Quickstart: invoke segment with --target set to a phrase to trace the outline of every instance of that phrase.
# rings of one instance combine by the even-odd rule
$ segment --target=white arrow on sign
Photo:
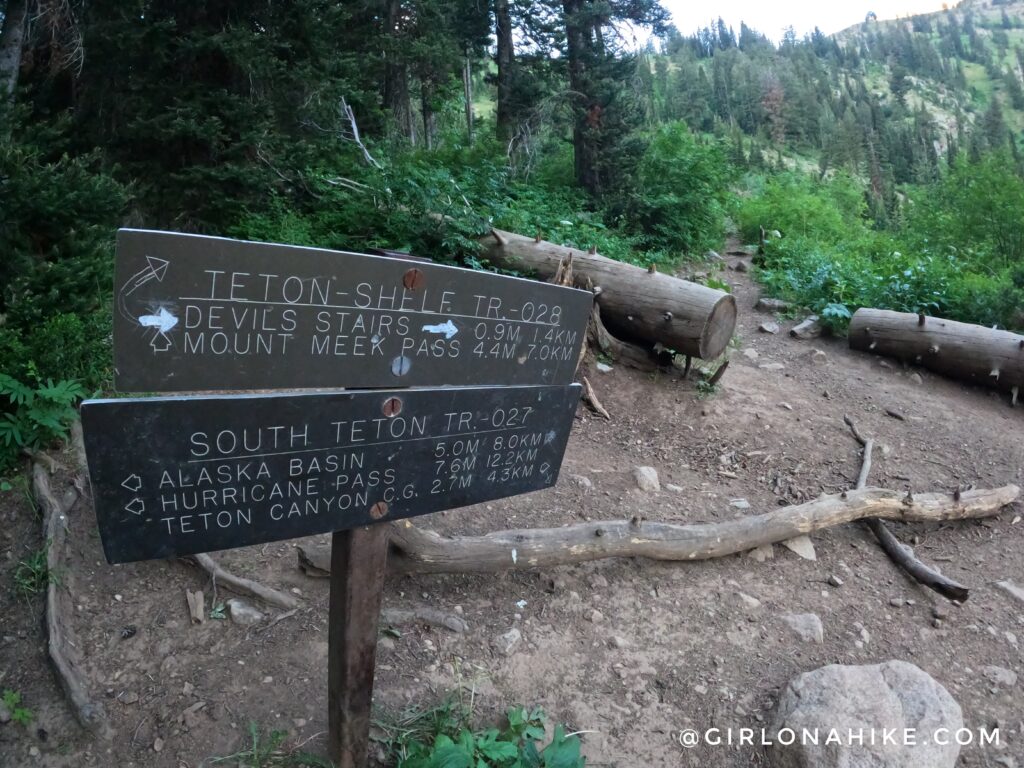
[[[444,324],[428,325],[422,326],[422,331],[430,333],[443,334],[446,339],[450,339],[456,335],[458,331],[457,327],[449,318]]]
[[[134,291],[147,282],[154,279],[161,283],[166,273],[170,262],[163,259],[146,255],[147,266],[130,277],[120,289],[118,295],[118,307],[123,317],[129,320],[133,319],[129,313],[127,306],[127,299]]]
[[[145,503],[141,498],[135,497],[124,507],[125,510],[136,515],[141,515],[145,508]]]
[[[123,487],[133,492],[138,492],[142,485],[141,479],[138,475],[133,473],[120,483]]]
[[[178,324],[178,319],[165,308],[161,307],[158,313],[154,315],[143,315],[138,318],[138,322],[144,327],[152,327],[157,328],[159,333],[164,334],[174,328]]]

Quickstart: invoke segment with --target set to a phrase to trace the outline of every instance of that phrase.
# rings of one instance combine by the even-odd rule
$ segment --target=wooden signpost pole
[[[362,768],[366,765],[378,629],[387,556],[388,525],[377,525],[332,533],[328,647],[328,695],[329,753],[338,768]]]

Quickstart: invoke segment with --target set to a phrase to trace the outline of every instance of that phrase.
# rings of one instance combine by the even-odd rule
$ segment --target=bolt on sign
[[[109,563],[185,555],[332,532],[328,668],[329,750],[339,768],[366,766],[377,630],[387,556],[387,522],[547,488],[556,482],[581,391],[573,381],[593,300],[588,292],[518,278],[395,258],[152,231],[120,230],[117,241],[114,334],[115,384],[120,391],[157,392],[326,389],[333,391],[162,397],[87,401],[81,406],[85,445],[102,543]]]
[[[101,537],[108,561],[114,563],[192,554],[335,531],[419,515],[541,489],[554,485],[580,394],[579,385],[478,388],[444,388],[292,394],[96,400],[83,404],[82,417]]]
[[[117,236],[114,333],[115,385],[119,391],[170,392],[258,388],[387,387],[496,384],[567,384],[572,381],[588,321],[589,293],[525,279],[429,263],[304,247],[240,241],[206,236],[124,229]]]

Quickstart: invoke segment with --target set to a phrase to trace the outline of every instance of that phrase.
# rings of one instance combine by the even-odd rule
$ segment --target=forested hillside
[[[775,292],[818,312],[840,333],[852,311],[864,305],[926,312],[1002,326],[1024,326],[1024,250],[1022,169],[1024,4],[966,4],[949,11],[897,22],[868,21],[837,36],[787,37],[777,46],[744,24],[737,33],[722,23],[689,36],[679,33],[657,0],[540,2],[444,0],[367,2],[69,2],[4,0],[0,44],[0,300],[0,387],[17,406],[0,425],[5,461],[58,431],[78,388],[45,386],[49,380],[77,382],[88,391],[108,388],[112,242],[117,226],[141,226],[346,249],[395,248],[484,269],[478,236],[495,226],[645,265],[701,259],[733,230],[750,243],[769,233],[757,277]],[[712,261],[708,283],[724,285]]]

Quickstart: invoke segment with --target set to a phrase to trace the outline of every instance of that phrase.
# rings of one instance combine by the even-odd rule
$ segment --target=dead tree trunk
[[[2,26],[0,30],[0,97],[11,97],[17,85],[22,56],[27,14],[27,0],[10,0],[6,5]]]
[[[1015,401],[1019,390],[1024,384],[1024,336],[1008,331],[989,329],[982,326],[914,314],[863,308],[854,314],[849,327],[849,343],[851,348],[897,358],[919,364],[941,374],[985,384],[1012,392]]]
[[[902,520],[952,520],[992,516],[1019,497],[1021,491],[1015,484],[989,490],[978,489],[955,495],[940,493],[918,494],[910,498],[900,491],[870,488],[823,496],[808,503],[776,509],[764,514],[705,524],[673,524],[635,520],[594,522],[550,529],[505,530],[478,536],[448,537],[416,527],[411,521],[399,521],[391,526],[389,568],[398,572],[495,572],[509,570],[529,570],[612,557],[638,557],[674,561],[704,560],[737,553],[832,526],[868,517]]]
[[[734,297],[724,292],[600,256],[509,232],[497,231],[481,240],[485,258],[500,267],[536,273],[548,280],[557,272],[559,264],[571,253],[578,286],[589,280],[593,286],[605,325],[620,338],[657,342],[677,352],[702,359],[714,359],[726,349],[735,329],[737,310]]]

